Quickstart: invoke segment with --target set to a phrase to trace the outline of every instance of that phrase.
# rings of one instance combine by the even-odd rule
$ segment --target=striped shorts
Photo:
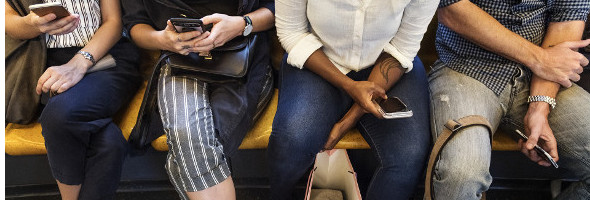
[[[188,199],[186,192],[200,191],[220,183],[230,176],[230,171],[223,153],[223,147],[216,136],[208,93],[207,83],[188,77],[179,77],[171,76],[169,67],[163,67],[158,84],[158,105],[169,148],[166,165],[167,172],[172,183],[182,199]]]

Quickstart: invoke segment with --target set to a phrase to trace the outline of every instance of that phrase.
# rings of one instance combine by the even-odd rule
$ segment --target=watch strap
[[[91,61],[92,65],[95,65],[96,63],[95,59],[94,59],[93,55],[88,52],[80,50],[80,51],[77,52],[77,54],[81,54],[84,58],[90,61]]]
[[[529,96],[527,100],[527,103],[536,102],[544,102],[548,103],[551,107],[553,110],[556,106],[556,100],[553,98],[548,96],[540,95],[536,95],[532,96]]]

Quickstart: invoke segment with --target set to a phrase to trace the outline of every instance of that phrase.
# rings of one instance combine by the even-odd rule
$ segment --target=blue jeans
[[[528,108],[527,99],[529,92],[530,81],[524,70],[514,76],[512,82],[507,85],[501,94],[497,96],[479,81],[444,66],[443,62],[438,62],[429,76],[431,99],[433,136],[438,136],[442,131],[447,120],[460,118],[470,115],[480,115],[486,117],[492,126],[494,133],[499,126],[516,127],[523,131],[523,120]],[[482,193],[488,189],[492,181],[489,171],[491,155],[491,148],[488,130],[480,126],[472,126],[464,129],[456,134],[447,144],[441,152],[440,158],[435,167],[433,181],[436,199],[480,199]],[[590,199],[590,141],[590,103],[590,94],[574,83],[572,87],[560,90],[556,98],[558,105],[551,112],[548,120],[557,141],[559,156],[558,164],[562,167],[572,171],[581,181],[574,184],[564,192],[559,195],[556,199]]]
[[[284,58],[280,74],[279,101],[268,149],[268,154],[270,166],[271,194],[271,199],[290,199],[292,191],[296,183],[307,171],[314,162],[315,155],[322,149],[334,124],[339,121],[352,105],[353,101],[347,93],[335,87],[318,75],[306,69],[301,70],[287,64]],[[416,57],[412,72],[404,74],[394,87],[387,92],[388,96],[397,96],[414,112],[414,116],[410,118],[389,120],[382,120],[375,117],[371,114],[364,115],[360,120],[357,127],[374,152],[380,164],[373,177],[368,190],[366,199],[408,199],[413,193],[417,184],[422,176],[423,168],[430,149],[429,121],[429,106],[427,84],[424,68],[420,60]],[[372,67],[356,72],[351,72],[346,75],[355,80],[367,80]]]

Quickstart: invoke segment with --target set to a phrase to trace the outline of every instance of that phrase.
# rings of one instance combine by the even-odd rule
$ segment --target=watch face
[[[251,32],[253,28],[251,25],[247,25],[244,29],[243,36],[248,36]]]
[[[247,25],[249,26],[244,27],[244,36],[246,36],[250,35],[250,32],[252,32],[252,25]]]

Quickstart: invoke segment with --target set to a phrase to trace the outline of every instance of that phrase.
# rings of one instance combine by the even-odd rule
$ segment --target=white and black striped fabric
[[[169,177],[180,197],[188,200],[186,192],[200,191],[221,183],[231,174],[223,152],[223,146],[216,136],[211,107],[209,102],[208,87],[207,83],[189,77],[171,76],[169,67],[164,66],[162,70],[158,84],[158,105],[169,148],[166,166]]]
[[[101,17],[100,0],[44,0],[44,2],[60,2],[71,14],[80,14],[80,24],[75,30],[70,33],[61,35],[47,35],[46,40],[48,48],[82,47],[84,47],[90,40],[101,24]]]
[[[470,0],[493,17],[510,30],[535,44],[540,45],[544,37],[547,24],[551,22],[572,21],[577,20],[586,21],[590,8],[590,0],[497,0],[493,1],[487,0]],[[465,39],[449,28],[439,23],[436,38],[436,47],[441,61],[454,70],[469,76],[479,81],[485,85],[497,95],[500,95],[505,86],[517,72],[520,64],[512,61],[492,52],[488,51]],[[459,1],[460,0],[440,0],[439,8],[445,7]],[[532,72],[526,71],[530,76]]]

